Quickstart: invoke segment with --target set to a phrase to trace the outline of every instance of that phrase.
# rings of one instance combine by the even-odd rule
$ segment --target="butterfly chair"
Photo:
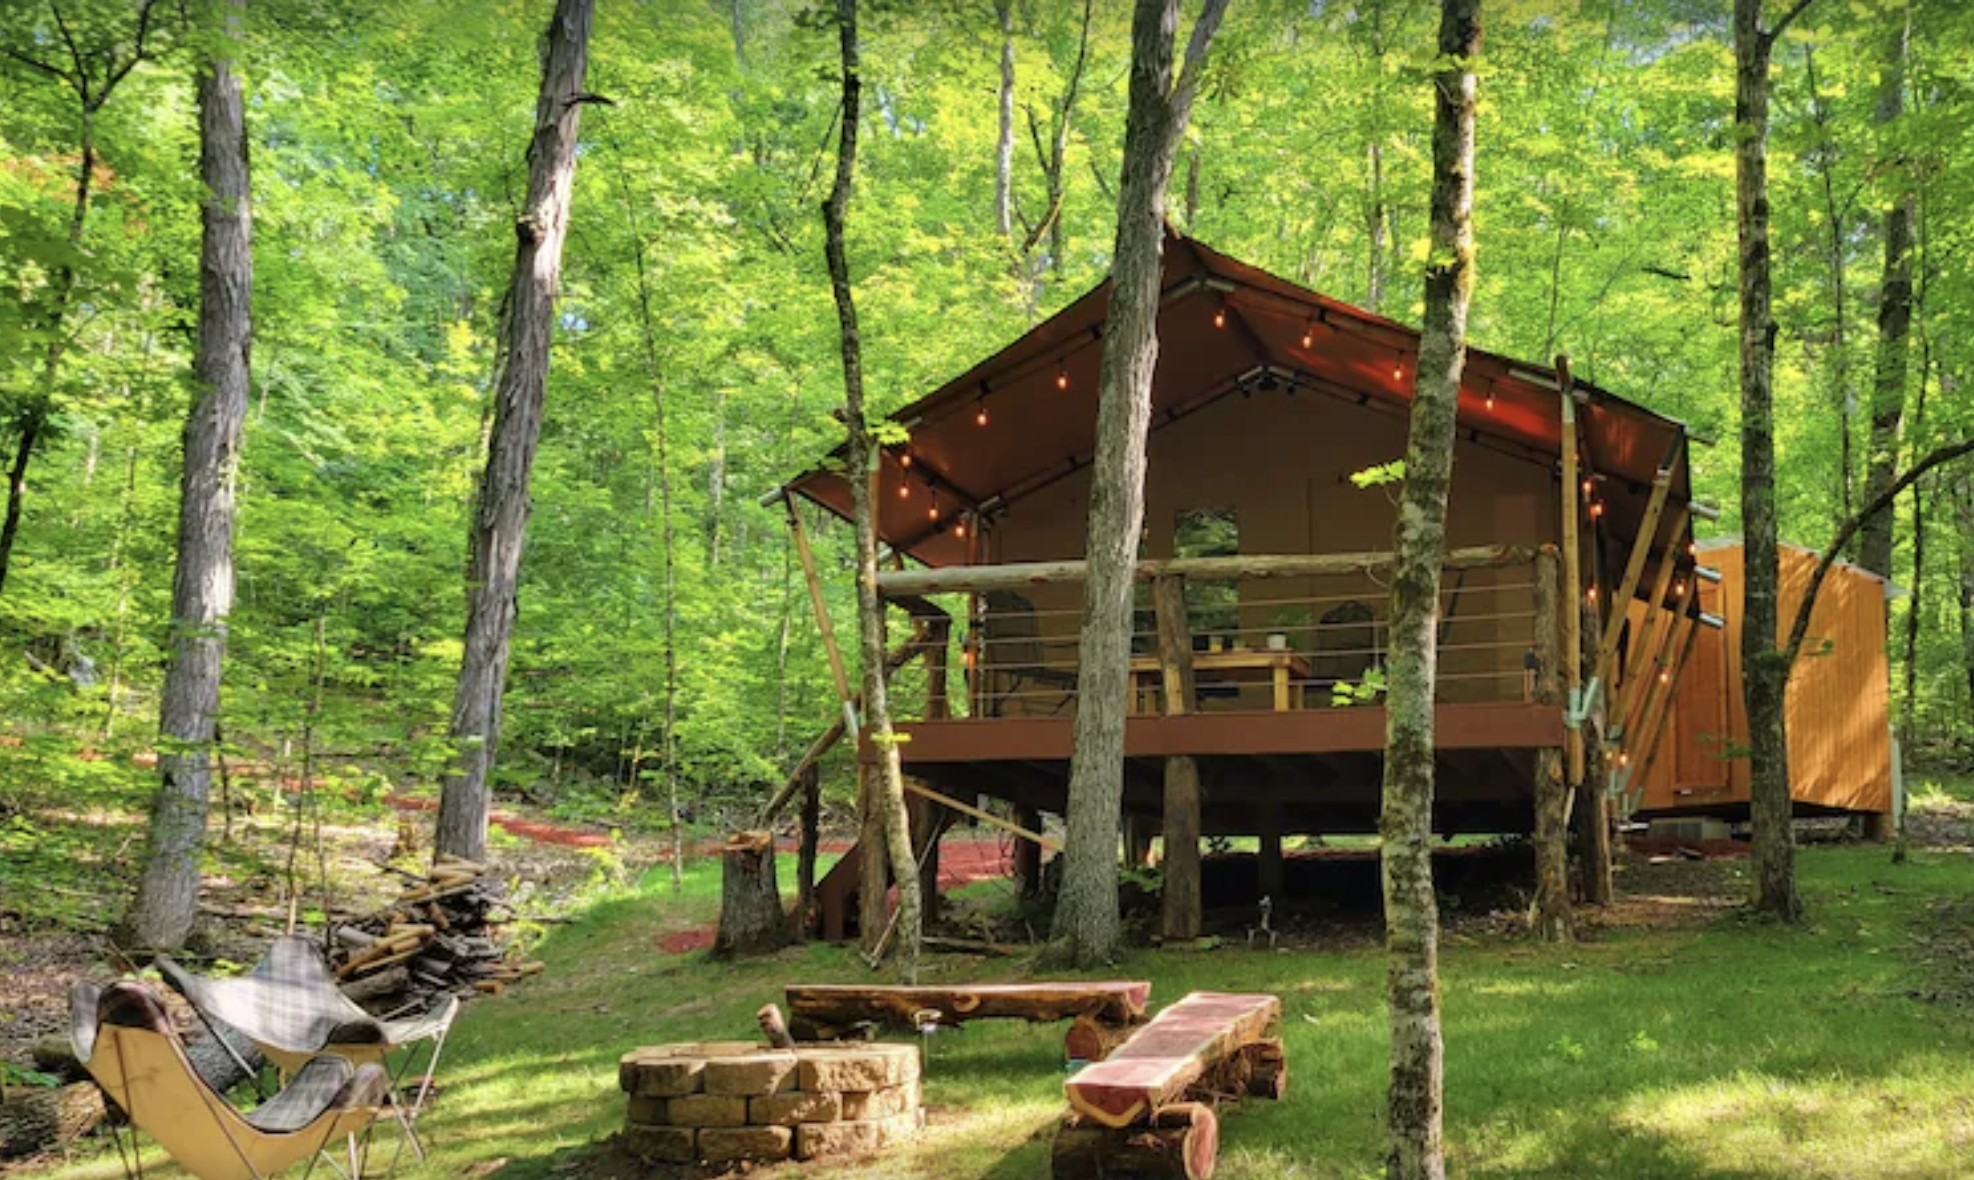
[[[996,717],[1016,713],[1027,714],[1043,711],[1046,702],[1037,698],[1031,707],[1030,698],[1056,697],[1053,704],[1046,707],[1047,715],[1059,714],[1074,699],[1078,683],[1077,669],[1050,666],[1034,606],[1026,597],[1011,591],[989,591],[984,597],[985,610],[984,629],[986,668],[1000,677],[1006,687],[990,699],[988,713]]]
[[[402,1085],[419,1057],[417,1045],[428,1045],[422,1075],[410,1100],[392,1107],[415,1155],[422,1160],[425,1154],[413,1128],[429,1097],[438,1060],[460,1003],[456,996],[447,996],[424,1015],[398,1020],[378,1020],[342,994],[313,940],[297,935],[276,937],[263,960],[246,976],[218,979],[192,974],[165,956],[155,962],[165,981],[184,996],[208,1025],[238,1029],[286,1075],[318,1054],[333,1054],[355,1064],[386,1064],[387,1057],[405,1049],[390,1077],[394,1089]]]
[[[196,1069],[158,995],[142,983],[122,982],[103,988],[83,982],[71,992],[71,1038],[78,1058],[112,1102],[198,1180],[265,1180],[302,1159],[316,1156],[340,1138],[348,1145],[351,1178],[360,1175],[357,1136],[369,1128],[389,1100],[389,1079],[382,1067],[327,1055],[301,1063],[278,1094],[248,1113],[237,1111]]]

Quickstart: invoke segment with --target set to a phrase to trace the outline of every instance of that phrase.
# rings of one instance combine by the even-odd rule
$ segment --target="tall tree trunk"
[[[1966,732],[1974,734],[1974,472],[1964,466],[1960,472],[1951,474],[1950,482],[1952,503],[1956,525],[1958,574],[1957,601],[1963,670],[1967,689]]]
[[[1367,263],[1366,309],[1375,313],[1382,312],[1386,284],[1385,255],[1386,218],[1382,145],[1375,140],[1369,145],[1370,183],[1367,213],[1368,244]]]
[[[712,443],[707,475],[708,508],[706,521],[707,537],[707,562],[709,570],[717,568],[721,561],[723,542],[724,491],[727,480],[727,390],[719,389],[714,393]]]
[[[996,155],[994,206],[996,230],[1004,241],[1012,236],[1012,179],[1014,136],[1015,60],[1014,29],[1014,0],[996,0],[995,6],[1000,39],[998,105],[999,116]]]
[[[674,894],[683,890],[683,836],[678,791],[675,731],[676,723],[676,591],[673,528],[673,502],[664,380],[654,319],[646,246],[636,214],[637,206],[620,160],[619,179],[631,236],[637,283],[641,346],[651,386],[653,417],[652,461],[655,469],[658,498],[656,509],[659,534],[663,660],[661,691],[661,776],[671,832],[671,879]],[[735,0],[736,48],[738,53],[739,1]],[[634,780],[633,787],[641,793],[643,784]]]
[[[867,835],[874,824],[881,830],[883,849],[865,845],[866,862],[884,854],[900,894],[892,945],[903,979],[915,983],[922,930],[920,884],[911,843],[899,751],[891,719],[886,679],[885,606],[877,590],[878,564],[875,491],[879,454],[866,419],[860,331],[847,259],[845,225],[854,182],[861,104],[861,73],[857,0],[837,0],[842,76],[842,104],[835,183],[823,210],[828,268],[838,317],[845,388],[845,413],[856,550],[859,640],[867,736],[878,762],[865,801]]]
[[[1912,487],[1911,572],[1902,663],[1903,685],[1900,732],[1902,741],[1910,746],[1917,744],[1918,652],[1925,600],[1927,484],[1921,483]],[[1913,421],[1914,433],[1923,436],[1927,413],[1927,389],[1932,361],[1930,344],[1922,344],[1919,384],[1914,407]]]
[[[1889,180],[1896,190],[1883,215],[1884,263],[1878,314],[1879,331],[1863,499],[1868,504],[1892,483],[1897,463],[1908,372],[1913,298],[1912,271],[1914,196],[1907,179],[1909,170],[1900,162],[1889,168]],[[1903,89],[1909,52],[1909,13],[1902,11],[1893,16],[1894,25],[1879,72],[1880,80],[1874,122],[1885,139],[1904,113]],[[1885,577],[1891,577],[1896,513],[1889,509],[1864,522],[1858,554],[1861,567]]]
[[[177,562],[174,580],[170,661],[164,684],[161,715],[160,786],[152,814],[148,855],[127,925],[131,940],[145,949],[170,950],[183,944],[196,916],[222,670],[234,585],[233,546],[236,477],[242,431],[248,404],[252,274],[250,181],[241,84],[233,68],[243,31],[247,0],[213,0],[207,7],[214,47],[198,81],[202,176],[207,192],[202,208],[200,303],[194,401],[186,424]]]
[[[1062,958],[1081,967],[1108,963],[1120,949],[1117,862],[1132,612],[1133,570],[1144,507],[1145,451],[1158,346],[1157,330],[1166,191],[1211,42],[1226,9],[1226,0],[1204,0],[1175,83],[1174,60],[1179,0],[1137,0],[1110,297],[1101,358],[1097,435],[1087,533],[1087,571],[1079,643],[1079,699],[1074,724],[1063,881],[1051,935]]]
[[[729,28],[734,48],[737,67],[743,72],[747,69],[746,39],[743,0],[729,0]]]
[[[1841,495],[1836,520],[1840,523],[1852,514],[1854,469],[1852,417],[1855,411],[1855,391],[1851,388],[1847,338],[1845,228],[1836,195],[1834,180],[1836,153],[1828,102],[1823,97],[1818,86],[1813,47],[1806,46],[1804,59],[1810,98],[1810,113],[1819,131],[1818,164],[1824,207],[1826,265],[1833,317],[1827,358],[1840,434],[1839,466]]]
[[[1751,803],[1756,861],[1754,906],[1785,921],[1799,921],[1803,912],[1794,872],[1794,846],[1784,705],[1789,661],[1779,647],[1779,569],[1773,401],[1773,368],[1776,328],[1772,315],[1766,155],[1769,91],[1768,71],[1775,33],[1762,28],[1762,0],[1735,0],[1737,217],[1739,234],[1740,378],[1742,409],[1742,510],[1745,539],[1745,573],[1742,644],[1744,706],[1748,720]]]
[[[496,756],[529,503],[529,482],[543,415],[563,246],[568,227],[594,0],[559,0],[546,35],[535,127],[528,154],[530,165],[527,202],[516,222],[517,250],[498,345],[492,426],[469,537],[468,608],[463,657],[451,721],[451,737],[457,749],[458,767],[444,781],[434,851],[478,861],[484,854],[489,805],[489,776]]]
[[[1391,1047],[1387,1121],[1387,1176],[1392,1180],[1440,1180],[1445,1174],[1442,1135],[1443,1051],[1437,971],[1438,922],[1430,853],[1434,791],[1434,706],[1440,585],[1460,383],[1464,366],[1468,310],[1474,280],[1472,215],[1477,81],[1473,64],[1481,45],[1480,0],[1443,0],[1437,56],[1445,65],[1436,75],[1430,261],[1425,283],[1425,311],[1395,543],[1381,833]]]

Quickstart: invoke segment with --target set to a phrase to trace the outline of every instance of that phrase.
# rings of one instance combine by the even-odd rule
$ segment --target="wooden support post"
[[[1136,870],[1148,867],[1150,863],[1152,832],[1152,824],[1142,816],[1126,811],[1122,820],[1125,867],[1129,870]]]
[[[939,905],[940,840],[951,819],[951,813],[943,804],[915,793],[908,794],[908,812],[911,818],[912,845],[917,849],[922,911],[922,929],[930,927],[937,920]]]
[[[1546,941],[1564,941],[1572,935],[1573,923],[1568,884],[1568,789],[1564,780],[1565,756],[1563,749],[1553,748],[1536,752],[1535,815],[1536,898],[1534,923],[1538,936]],[[1535,616],[1534,655],[1537,662],[1536,701],[1546,705],[1557,705],[1562,686],[1558,608],[1561,575],[1560,556],[1553,547],[1544,547],[1535,558],[1533,580]]]
[[[1604,684],[1621,638],[1630,602],[1636,592],[1646,562],[1655,540],[1673,477],[1673,468],[1668,465],[1658,469],[1638,532],[1634,539],[1623,576],[1609,603],[1609,616],[1592,668],[1590,684]],[[1606,709],[1607,714],[1615,716],[1615,709]]]
[[[1019,895],[1025,898],[1033,897],[1040,893],[1042,845],[1037,842],[1023,839],[1015,841],[1013,853],[1013,867]],[[1039,832],[1043,823],[1038,809],[1017,805],[1014,811],[1014,823],[1031,831]]]
[[[1270,898],[1277,906],[1284,900],[1285,870],[1283,847],[1283,809],[1279,801],[1265,800],[1260,804],[1258,818],[1258,888],[1260,896]]]
[[[855,699],[841,650],[838,644],[813,553],[793,497],[785,495],[783,501],[819,630],[841,703],[846,728],[854,738],[857,731]]]
[[[1169,941],[1190,941],[1199,938],[1202,919],[1200,840],[1202,833],[1200,782],[1197,761],[1191,756],[1177,755],[1166,758],[1164,775],[1163,824],[1162,936]],[[1191,640],[1186,614],[1183,577],[1169,576],[1156,580],[1153,591],[1166,715],[1178,716],[1191,712],[1194,694]]]
[[[1583,498],[1580,487],[1578,440],[1575,399],[1565,357],[1558,356],[1557,368],[1562,378],[1560,447],[1562,488],[1561,505],[1563,583],[1566,607],[1561,612],[1561,648],[1567,710],[1576,708],[1581,688],[1581,653],[1579,604],[1582,600],[1582,575],[1579,530]],[[1567,782],[1573,789],[1584,779],[1584,752],[1581,732],[1572,725],[1565,734]]]
[[[1628,724],[1634,704],[1651,681],[1649,670],[1656,656],[1662,622],[1670,615],[1663,605],[1677,567],[1677,555],[1673,545],[1684,532],[1689,518],[1689,510],[1682,506],[1672,517],[1669,543],[1649,595],[1644,629],[1628,650],[1625,672],[1614,699],[1615,703],[1610,715],[1622,727],[1619,736],[1627,747],[1634,745]]]
[[[1640,716],[1640,744],[1631,748],[1638,766],[1635,778],[1641,782],[1654,763],[1665,721],[1672,711],[1680,675],[1698,637],[1698,619],[1689,612],[1674,628],[1676,652],[1666,664],[1652,674],[1653,683],[1650,698]]]
[[[815,892],[820,822],[820,766],[811,762],[803,773],[801,785],[800,834],[798,849],[796,917],[798,932],[804,938],[814,937],[819,931]]]

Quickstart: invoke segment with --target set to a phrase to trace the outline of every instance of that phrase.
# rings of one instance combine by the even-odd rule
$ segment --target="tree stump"
[[[718,929],[712,951],[718,957],[767,953],[789,944],[792,935],[782,908],[775,870],[773,833],[755,830],[732,833],[724,843],[722,867],[722,901]]]
[[[1213,1175],[1217,1161],[1218,1121],[1211,1108],[1200,1103],[1179,1103],[1158,1109],[1148,1122],[1112,1129],[1072,1115],[1057,1132],[1050,1153],[1053,1180],[1206,1180]]]

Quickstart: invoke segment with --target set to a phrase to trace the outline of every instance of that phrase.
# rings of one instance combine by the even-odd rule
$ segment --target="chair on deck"
[[[988,591],[984,597],[986,614],[984,625],[987,671],[1007,677],[1007,688],[989,696],[988,715],[1001,717],[1010,699],[1027,701],[1023,685],[1034,685],[1061,691],[1061,696],[1046,712],[1058,715],[1074,698],[1079,681],[1076,669],[1048,667],[1033,604],[1025,597],[1012,591]]]
[[[389,1076],[376,1064],[356,1065],[338,1056],[324,1055],[299,1064],[279,1093],[249,1113],[236,1110],[196,1070],[159,996],[145,985],[124,981],[105,988],[83,982],[71,992],[71,1037],[76,1056],[114,1104],[198,1180],[263,1180],[343,1139],[348,1144],[350,1176],[360,1175],[357,1136],[367,1130],[389,1102]]]
[[[412,1127],[430,1095],[437,1063],[460,1002],[449,995],[424,1015],[398,1020],[378,1020],[342,994],[313,940],[295,934],[275,938],[263,960],[246,976],[218,979],[196,975],[164,956],[155,963],[166,982],[188,1000],[204,1022],[240,1031],[287,1075],[320,1054],[331,1054],[355,1065],[384,1064],[391,1054],[408,1049],[389,1078],[394,1089],[404,1081],[418,1057],[416,1046],[429,1043],[422,1075],[410,1102],[394,1107],[413,1153],[423,1160],[423,1148]]]

